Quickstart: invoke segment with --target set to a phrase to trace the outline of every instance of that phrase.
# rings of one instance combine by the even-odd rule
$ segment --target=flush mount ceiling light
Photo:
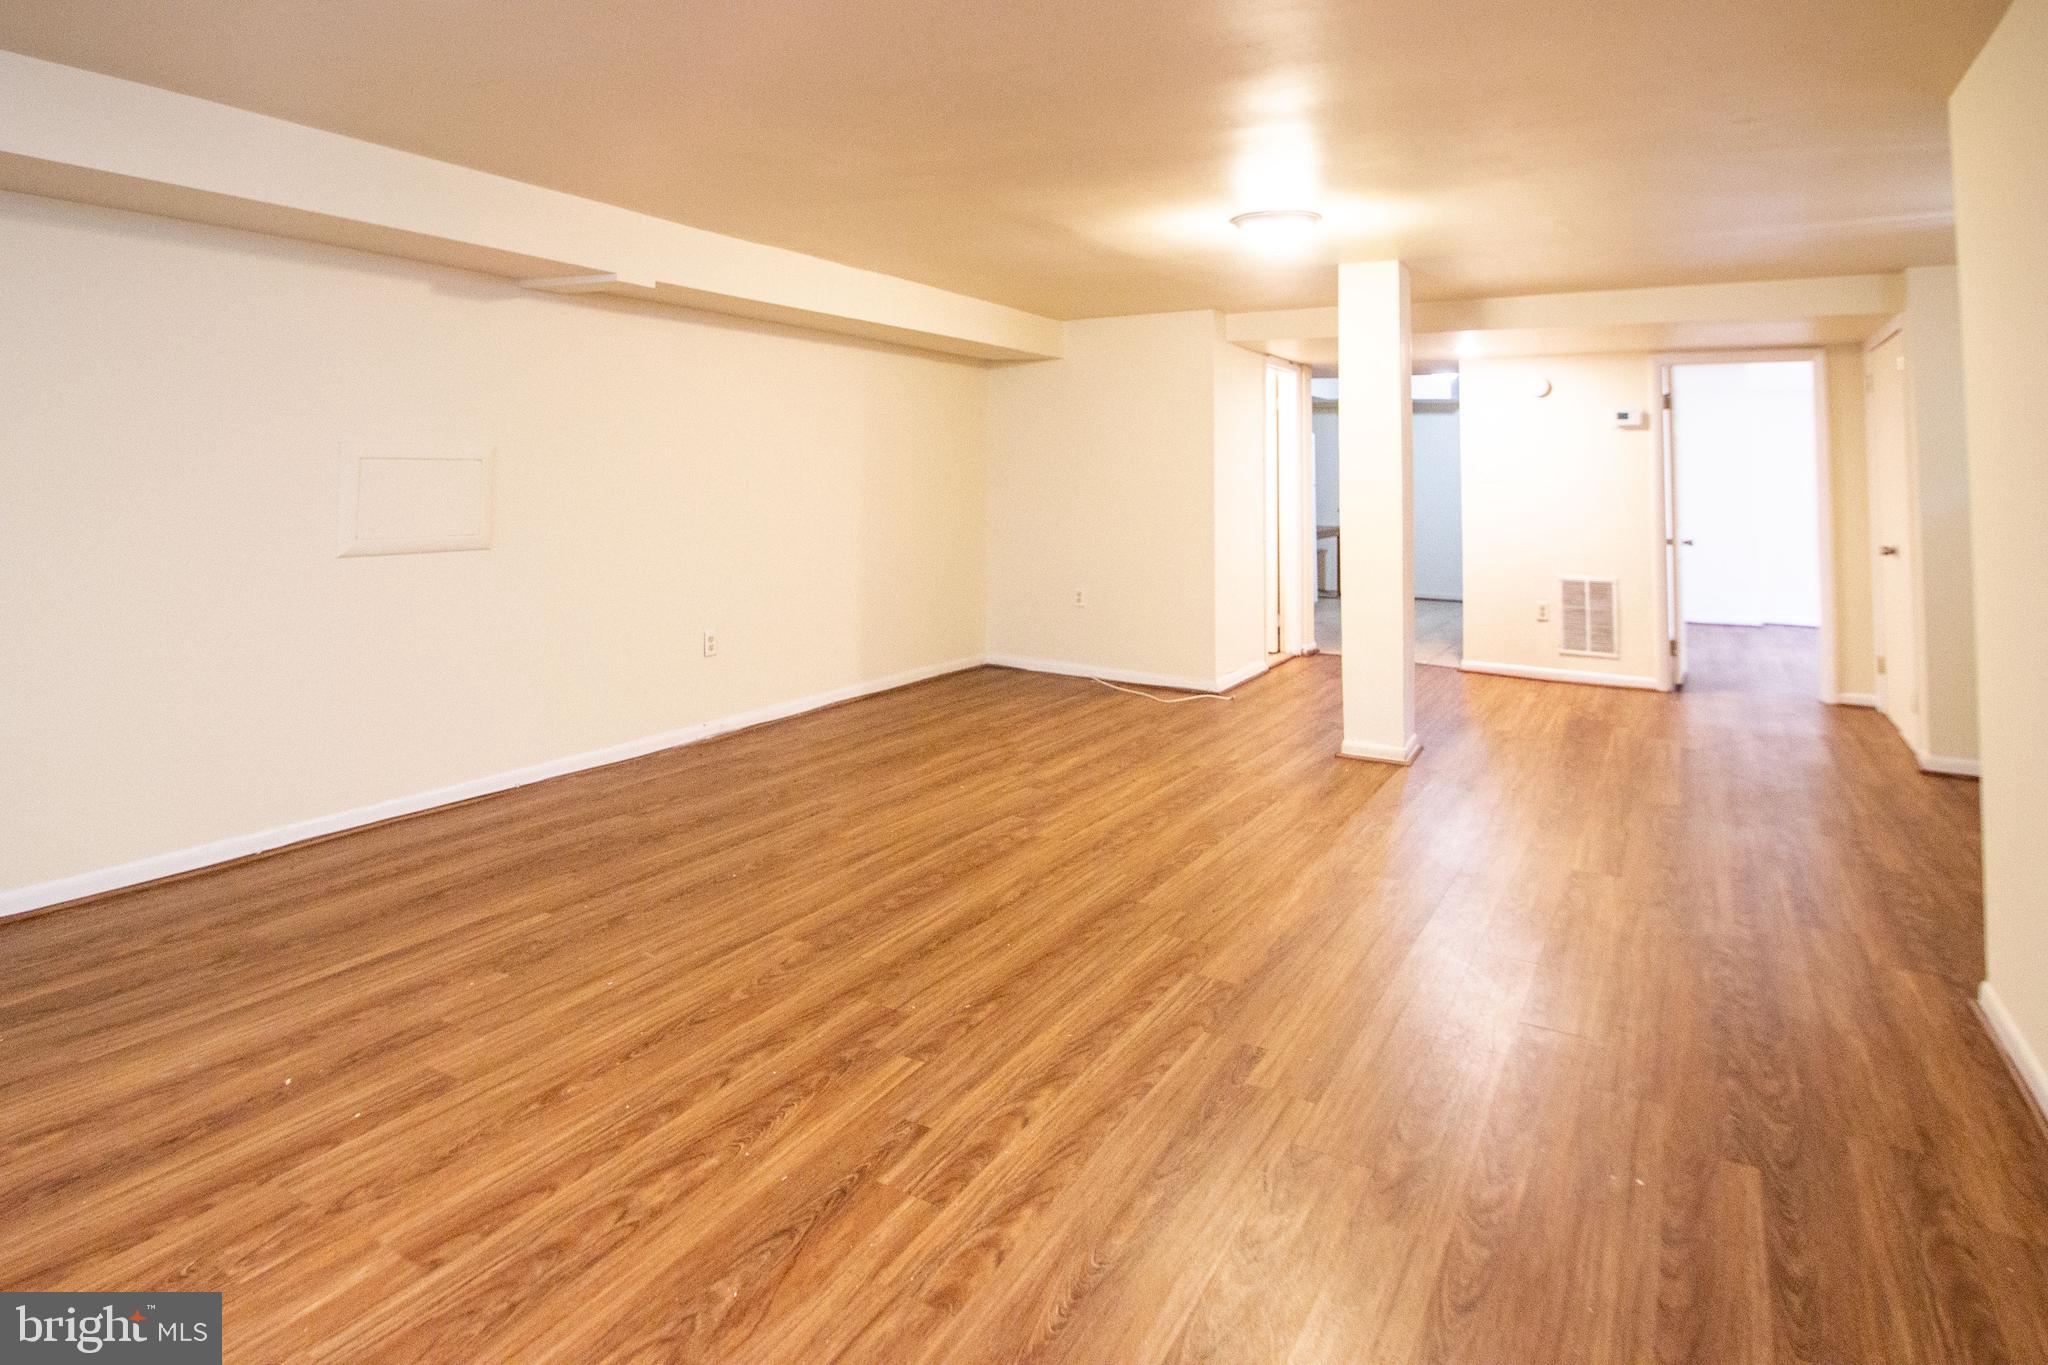
[[[1310,241],[1321,218],[1321,213],[1304,209],[1252,211],[1234,216],[1230,221],[1249,245],[1262,252],[1282,254],[1299,250]]]

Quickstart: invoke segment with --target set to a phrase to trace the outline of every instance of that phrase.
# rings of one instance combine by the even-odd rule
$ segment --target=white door
[[[1665,617],[1668,635],[1667,645],[1672,661],[1672,683],[1682,689],[1687,677],[1687,658],[1678,501],[1673,404],[1671,394],[1674,373],[1668,366],[1662,373],[1663,420],[1661,424],[1664,504],[1664,531],[1666,551],[1666,588]]]
[[[1904,342],[1896,332],[1867,354],[1867,430],[1873,551],[1872,575],[1877,661],[1876,689],[1879,706],[1915,751],[1921,747],[1920,654],[1912,579],[1913,544]]]

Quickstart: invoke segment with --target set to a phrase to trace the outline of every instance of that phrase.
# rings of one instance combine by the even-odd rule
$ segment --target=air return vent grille
[[[1611,658],[1618,657],[1617,580],[1574,577],[1560,579],[1562,609],[1560,653]]]

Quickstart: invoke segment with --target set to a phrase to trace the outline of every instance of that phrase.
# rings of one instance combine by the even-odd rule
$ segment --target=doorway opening
[[[1454,366],[1417,373],[1412,380],[1413,466],[1412,472],[1415,633],[1415,663],[1456,668],[1462,663],[1463,546],[1458,374]],[[1338,380],[1320,375],[1312,381],[1315,553],[1315,643],[1323,653],[1342,653],[1341,610],[1343,560],[1339,512]]]
[[[1834,688],[1832,555],[1826,455],[1824,369],[1814,352],[1666,357],[1661,363],[1664,415],[1667,669],[1673,687],[1754,691],[1763,683],[1830,701]],[[1772,678],[1729,677],[1729,672],[1768,666]]]
[[[1415,664],[1456,668],[1463,663],[1463,555],[1459,375],[1454,367],[1414,374],[1411,387],[1413,459],[1413,570],[1415,606]]]
[[[1342,555],[1339,516],[1338,380],[1333,376],[1317,375],[1311,382],[1314,489],[1313,498],[1314,549],[1313,564],[1315,643],[1320,652],[1341,654]]]

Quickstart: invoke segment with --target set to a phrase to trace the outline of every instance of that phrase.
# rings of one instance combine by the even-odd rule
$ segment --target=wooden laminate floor
[[[1220,702],[1161,706],[1075,680],[987,669],[0,928],[0,1286],[221,1289],[230,1361],[1009,1361],[1866,1363],[2048,1360],[2048,1147],[1969,1005],[1981,968],[1975,786],[1920,774],[1881,717],[1814,704],[1809,632],[1698,631],[1694,684],[1683,697],[1420,671],[1421,762],[1407,771],[1337,759],[1337,664],[1293,661]]]

